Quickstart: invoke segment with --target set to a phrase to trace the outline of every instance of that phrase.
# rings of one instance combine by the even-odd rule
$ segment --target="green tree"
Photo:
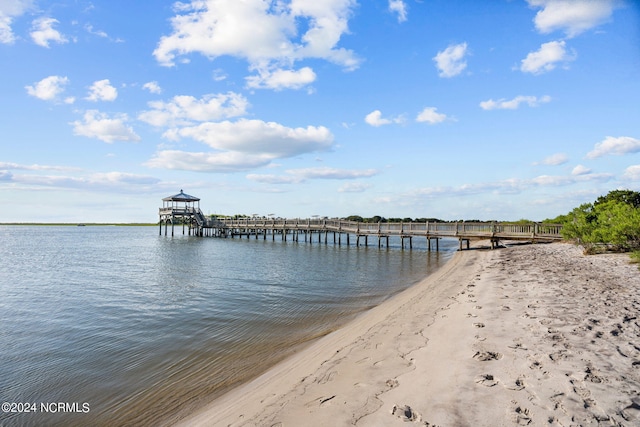
[[[629,190],[612,190],[607,195],[598,197],[598,198],[594,203],[595,206],[611,201],[615,201],[623,203],[630,205],[635,208],[640,208],[640,192],[637,192]]]
[[[634,207],[628,203],[613,199],[596,204],[584,204],[570,212],[564,219],[562,233],[565,238],[574,239],[584,246],[587,253],[596,253],[602,248],[619,251],[625,251],[636,250],[640,248],[640,209]]]

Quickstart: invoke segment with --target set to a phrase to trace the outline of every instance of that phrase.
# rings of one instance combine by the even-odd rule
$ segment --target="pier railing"
[[[554,224],[533,223],[519,224],[495,222],[459,222],[453,223],[431,222],[370,223],[359,222],[336,219],[265,219],[261,218],[239,219],[207,219],[204,227],[231,230],[276,230],[284,232],[288,231],[329,232],[347,233],[362,236],[372,235],[379,236],[395,236],[408,237],[412,236],[439,237],[449,237],[466,239],[479,238],[522,240],[553,241],[562,239],[561,233],[562,225]]]

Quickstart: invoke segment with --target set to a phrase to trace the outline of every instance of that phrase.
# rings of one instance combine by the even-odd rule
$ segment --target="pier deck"
[[[333,243],[342,244],[342,236],[346,236],[346,244],[350,242],[349,237],[354,235],[358,246],[362,239],[367,246],[369,237],[378,238],[378,247],[385,238],[388,247],[389,236],[396,236],[401,238],[403,249],[407,240],[410,248],[414,237],[425,237],[431,250],[431,241],[435,240],[437,250],[439,238],[454,238],[459,240],[461,250],[464,243],[468,249],[470,240],[489,240],[493,248],[501,240],[513,240],[537,242],[548,242],[562,240],[561,225],[536,223],[519,224],[495,222],[458,222],[454,223],[432,222],[366,223],[335,219],[265,219],[261,218],[243,219],[231,219],[211,218],[204,216],[199,208],[182,208],[177,211],[172,208],[160,208],[161,218],[165,218],[165,236],[167,232],[166,225],[169,218],[179,217],[188,219],[189,234],[217,237],[253,236],[266,238],[269,234],[273,240],[277,235],[285,242],[288,235],[297,242],[301,234],[306,241],[312,242],[312,237],[317,234],[317,241],[321,243],[323,233],[326,244],[329,234],[333,234]],[[159,227],[162,235],[162,220]]]

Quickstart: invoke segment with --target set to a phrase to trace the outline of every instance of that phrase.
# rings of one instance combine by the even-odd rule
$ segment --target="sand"
[[[640,273],[626,255],[614,254],[584,256],[580,248],[567,243],[510,246],[495,250],[472,250],[459,252],[437,272],[298,353],[255,380],[236,388],[181,423],[190,426],[502,426],[522,425],[579,426],[640,426]]]

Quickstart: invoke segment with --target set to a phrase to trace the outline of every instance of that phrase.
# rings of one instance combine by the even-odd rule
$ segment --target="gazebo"
[[[177,218],[182,219],[183,235],[185,232],[185,224],[189,225],[189,234],[191,234],[191,228],[198,225],[201,227],[200,223],[204,221],[204,217],[200,209],[200,199],[194,196],[187,194],[180,190],[180,193],[163,198],[163,205],[159,210],[159,216],[160,236],[162,233],[162,225],[165,224],[165,235],[167,235],[167,228],[169,221],[172,225],[172,237],[174,234],[174,225]]]
[[[175,195],[163,198],[163,208],[174,208],[172,209],[181,208],[186,209],[198,207],[199,209],[199,203],[200,199],[194,196],[184,193],[181,188],[180,193]]]

